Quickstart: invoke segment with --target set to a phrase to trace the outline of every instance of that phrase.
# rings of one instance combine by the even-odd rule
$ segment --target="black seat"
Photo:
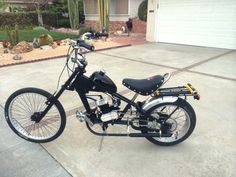
[[[154,92],[161,86],[164,81],[164,77],[160,75],[155,75],[157,76],[153,76],[146,79],[136,80],[138,79],[131,79],[129,78],[123,79],[123,85],[130,89],[131,90],[142,95],[149,95]]]

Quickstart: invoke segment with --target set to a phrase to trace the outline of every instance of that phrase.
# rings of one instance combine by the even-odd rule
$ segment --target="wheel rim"
[[[172,134],[172,136],[170,137],[152,137],[158,141],[168,143],[177,141],[182,138],[186,135],[190,127],[191,121],[189,116],[187,112],[182,108],[174,105],[165,105],[160,107],[152,111],[151,116],[155,118],[155,119],[159,119],[159,115],[158,113],[166,114],[169,115],[178,107],[178,108],[171,116],[166,122],[173,124],[170,130],[170,131]],[[158,122],[157,124],[155,120],[151,122],[148,122],[148,126],[154,128],[160,129],[160,125]],[[154,125],[153,123],[154,121]]]
[[[61,125],[61,118],[60,113],[57,107],[54,104],[52,107],[39,123],[34,122],[36,121],[31,120],[31,116],[36,112],[44,111],[43,110],[48,106],[44,103],[47,101],[47,97],[37,93],[24,93],[14,98],[10,104],[8,112],[10,122],[16,131],[25,137],[28,138],[36,140],[44,140],[49,139],[55,135],[59,130]]]

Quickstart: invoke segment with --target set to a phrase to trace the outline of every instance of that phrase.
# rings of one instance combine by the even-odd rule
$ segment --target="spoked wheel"
[[[58,99],[48,112],[42,119],[43,120],[39,121],[34,116],[41,112],[47,107],[46,101],[51,95],[51,94],[43,90],[35,88],[24,88],[13,93],[8,99],[5,106],[5,116],[8,124],[13,131],[19,136],[29,141],[38,143],[42,143],[51,141],[55,139],[60,136],[64,129],[65,128],[66,120],[65,112],[61,104]]]
[[[160,137],[146,137],[149,141],[155,144],[165,146],[169,146],[177,144],[183,141],[189,137],[193,131],[195,127],[196,122],[196,118],[195,113],[191,105],[184,100],[179,98],[176,102],[172,103],[164,103],[157,105],[153,107],[148,110],[150,116],[152,117],[142,118],[140,121],[140,125],[144,126],[144,125],[148,127],[149,128],[156,129],[160,129]],[[142,131],[142,133],[153,133],[155,132],[147,131]],[[162,120],[163,124],[158,123],[157,120]],[[169,134],[169,136],[167,135],[165,134]]]

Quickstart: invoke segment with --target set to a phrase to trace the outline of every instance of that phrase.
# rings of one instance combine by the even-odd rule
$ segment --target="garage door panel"
[[[236,0],[218,0],[220,1],[212,0],[159,0],[159,7],[157,23],[158,23],[158,41],[163,42],[176,43],[205,46],[236,49]]]

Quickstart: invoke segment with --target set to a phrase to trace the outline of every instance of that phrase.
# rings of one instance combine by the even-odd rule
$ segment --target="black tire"
[[[24,88],[19,90],[18,90],[11,95],[7,100],[5,107],[5,117],[7,122],[10,127],[17,135],[26,140],[31,142],[40,143],[44,143],[49,142],[55,139],[61,135],[65,127],[66,123],[66,115],[63,107],[57,99],[49,111],[41,121],[37,123],[31,119],[32,114],[35,112],[43,111],[47,105],[46,106],[45,101],[52,95],[44,90],[36,88]],[[30,98],[35,99],[33,102]]]
[[[171,103],[162,103],[158,105],[156,105],[148,110],[148,114],[151,115],[154,110],[158,110],[160,108],[168,106],[173,106],[181,108],[183,111],[184,109],[184,114],[186,114],[186,118],[188,115],[189,126],[186,132],[182,137],[178,139],[173,141],[172,141],[167,142],[163,141],[168,139],[165,137],[161,138],[151,137],[146,137],[147,140],[157,145],[166,146],[170,146],[178,144],[182,142],[188,138],[192,133],[195,127],[196,123],[196,116],[194,111],[191,105],[186,101],[180,98],[175,102]],[[141,125],[146,125],[148,124],[147,119],[148,121],[148,117],[144,118],[142,118],[140,122]],[[146,131],[140,131],[143,133],[149,133]],[[169,138],[173,138],[174,133],[173,133],[172,137]],[[176,119],[175,122],[177,122]],[[172,131],[174,132],[174,130]]]

